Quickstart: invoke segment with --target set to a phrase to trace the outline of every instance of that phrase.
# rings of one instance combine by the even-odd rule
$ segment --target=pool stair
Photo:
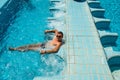
[[[103,18],[104,18],[105,9],[95,9],[91,8],[93,9],[89,8],[91,9],[91,12],[94,17]]]
[[[105,49],[106,56],[108,63],[109,66],[113,76],[114,76],[114,79],[114,80],[119,80],[119,76],[120,77],[119,73],[116,72],[119,72],[120,66],[120,52],[118,51],[114,51],[112,47],[110,46],[108,47],[103,48]],[[115,79],[115,76],[116,78],[118,79]],[[118,76],[116,76],[116,75],[117,75]]]
[[[95,1],[91,0],[93,1],[88,1],[88,4],[90,8],[102,8],[100,5],[100,1]]]
[[[116,44],[116,41],[118,37],[118,34],[117,33],[113,33],[104,31],[99,31],[100,37],[101,42],[103,46],[112,46]]]
[[[103,48],[105,49],[105,51],[107,60],[108,60],[113,57],[120,56],[119,52],[120,54],[120,52],[114,51],[112,47],[110,46],[108,47]],[[115,61],[118,62],[120,63],[120,61]],[[113,64],[114,64],[114,63],[113,62]]]
[[[99,18],[93,17],[95,22],[96,28],[99,30],[108,30],[109,29],[110,21],[109,19]]]
[[[112,57],[108,59],[108,63],[110,67],[111,66],[118,67],[116,66],[117,64],[120,68],[120,55],[115,55],[117,56],[112,56]]]

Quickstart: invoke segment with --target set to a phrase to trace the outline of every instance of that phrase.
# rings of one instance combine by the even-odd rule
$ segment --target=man
[[[54,53],[58,52],[59,49],[63,43],[62,41],[63,35],[63,33],[57,30],[46,30],[45,33],[47,33],[51,32],[55,33],[55,35],[52,40],[45,43],[35,44],[28,45],[24,46],[17,47],[15,48],[11,48],[10,46],[9,50],[13,50],[24,51],[32,50],[36,51],[39,50],[41,54],[50,53]]]

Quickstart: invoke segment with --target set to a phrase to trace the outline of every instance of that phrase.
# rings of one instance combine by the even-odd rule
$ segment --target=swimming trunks
[[[40,44],[42,45],[37,49],[38,51],[45,50],[50,50],[56,47],[54,45],[53,47],[50,43],[50,41],[49,41],[45,43]]]

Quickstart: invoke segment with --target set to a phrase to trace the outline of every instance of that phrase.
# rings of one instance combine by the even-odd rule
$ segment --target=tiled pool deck
[[[88,6],[87,1],[83,2],[77,2],[73,0],[67,0],[67,14],[66,18],[67,22],[67,57],[67,73],[65,74],[69,75],[69,78],[64,80],[73,80],[71,79],[78,80],[113,80],[112,76],[107,63],[105,55],[103,48],[99,39],[99,35],[96,28],[93,20]]]

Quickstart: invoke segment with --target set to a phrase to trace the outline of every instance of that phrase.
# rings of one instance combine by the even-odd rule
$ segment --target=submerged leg
[[[30,45],[22,46],[14,48],[10,47],[9,46],[9,50],[14,51],[15,50],[22,51],[35,50],[36,50],[40,47],[41,47],[42,44],[32,44]]]

